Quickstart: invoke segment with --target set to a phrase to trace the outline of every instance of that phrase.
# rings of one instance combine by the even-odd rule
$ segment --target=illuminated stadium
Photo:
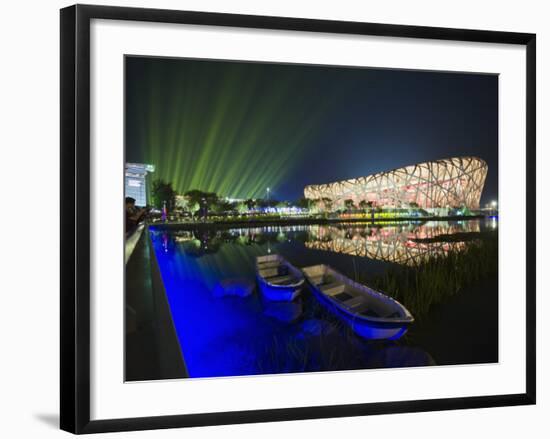
[[[331,210],[345,209],[345,200],[353,200],[355,206],[364,201],[371,207],[394,208],[406,208],[412,206],[428,210],[443,208],[452,208],[465,207],[469,209],[478,209],[488,169],[486,162],[476,157],[457,157],[412,165],[363,177],[324,184],[306,186],[303,193],[307,199],[318,200],[329,199],[331,203]]]

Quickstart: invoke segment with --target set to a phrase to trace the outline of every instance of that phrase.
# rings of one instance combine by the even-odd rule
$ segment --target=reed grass
[[[427,315],[433,305],[439,303],[463,289],[492,276],[496,276],[498,272],[498,234],[493,234],[482,239],[470,242],[463,250],[452,250],[445,255],[433,255],[412,267],[394,267],[384,273],[373,278],[368,278],[364,275],[360,280],[376,289],[393,297],[407,307],[418,321]]]
[[[365,346],[371,344],[366,340],[358,339],[349,325],[337,318],[321,304],[316,299],[309,300],[301,321],[316,321],[324,325],[318,333],[306,333],[299,328],[292,334],[284,332],[273,336],[271,343],[267,343],[262,354],[257,357],[255,365],[258,373],[266,374],[275,373],[306,372],[355,369],[362,368],[366,357]]]

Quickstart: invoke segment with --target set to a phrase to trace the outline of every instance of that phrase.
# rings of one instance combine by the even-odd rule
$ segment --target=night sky
[[[303,186],[363,176],[420,162],[465,155],[478,156],[488,163],[489,170],[482,198],[482,205],[498,197],[498,76],[491,75],[297,65],[134,57],[126,57],[126,162],[152,163],[157,167],[154,176],[172,182],[178,193],[197,188],[235,198],[266,197],[266,187],[271,188],[271,199],[294,200],[303,197]]]

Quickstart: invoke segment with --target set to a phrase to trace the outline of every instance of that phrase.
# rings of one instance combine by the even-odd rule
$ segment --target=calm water
[[[488,219],[454,222],[404,223],[376,227],[366,224],[289,226],[272,226],[249,228],[168,231],[151,228],[151,235],[182,353],[190,376],[205,377],[392,367],[421,366],[440,364],[480,363],[497,361],[497,280],[460,293],[432,310],[427,317],[413,324],[406,336],[395,342],[363,340],[323,308],[306,287],[299,299],[290,303],[273,303],[263,299],[255,284],[255,256],[278,253],[300,268],[325,262],[353,279],[358,273],[381,274],[391,267],[410,265],[432,254],[442,254],[469,244],[462,242],[417,243],[414,239],[436,237],[440,235],[481,231],[497,228],[497,221]]]

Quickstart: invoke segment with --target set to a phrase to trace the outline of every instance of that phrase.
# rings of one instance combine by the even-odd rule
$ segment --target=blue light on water
[[[212,239],[211,235],[181,236],[152,228],[150,233],[181,351],[190,377],[214,377],[329,370],[339,370],[378,367],[399,367],[394,364],[396,356],[392,355],[392,364],[385,365],[381,359],[385,359],[384,349],[400,347],[390,343],[379,342],[370,343],[350,334],[349,328],[324,309],[306,288],[298,299],[291,302],[269,302],[261,295],[255,279],[255,257],[270,252],[284,254],[291,262],[299,258],[299,266],[313,265],[325,261],[328,254],[306,248],[303,241],[296,239],[300,232],[292,232],[283,240],[277,240],[278,230],[272,230],[273,240],[261,240],[262,233],[250,230],[247,238],[231,242],[227,239]],[[407,352],[413,352],[415,360],[424,366],[426,357],[409,348],[396,357],[410,362]],[[331,264],[345,266],[349,264],[349,255],[332,255]]]
[[[198,258],[189,257],[184,252],[174,248],[167,251],[159,251],[157,243],[154,239],[154,245],[174,324],[188,371],[191,377],[204,377],[249,374],[257,373],[255,365],[255,354],[262,337],[270,329],[262,330],[265,325],[261,324],[256,316],[261,315],[261,309],[255,297],[216,297],[215,288],[217,284],[227,278],[243,276],[242,269],[236,271],[234,267],[251,269],[251,273],[253,277],[253,267],[247,267],[245,261],[235,261],[230,265],[222,268],[213,261],[214,257],[209,255]]]

